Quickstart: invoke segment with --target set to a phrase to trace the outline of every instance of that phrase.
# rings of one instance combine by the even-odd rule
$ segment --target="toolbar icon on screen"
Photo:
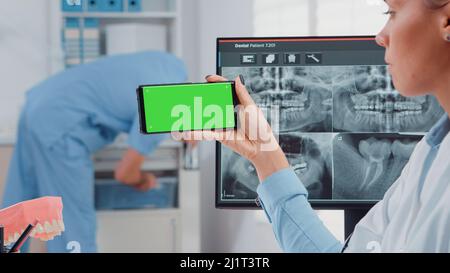
[[[301,59],[301,55],[297,53],[285,53],[284,56],[284,64],[300,64]]]
[[[278,54],[273,54],[273,53],[271,54],[263,54],[262,56],[263,60],[263,64],[278,64],[279,62]]]
[[[257,61],[256,54],[242,54],[241,57],[241,64],[256,64],[256,59]]]
[[[305,63],[308,64],[321,64],[322,62],[322,54],[320,53],[306,53],[305,56]]]

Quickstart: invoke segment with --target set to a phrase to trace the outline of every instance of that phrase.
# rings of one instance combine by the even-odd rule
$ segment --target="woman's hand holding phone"
[[[239,101],[238,110],[238,122],[240,125],[237,130],[229,131],[194,131],[179,133],[175,133],[176,138],[181,138],[185,140],[217,140],[237,153],[246,158],[255,166],[259,178],[261,182],[273,173],[290,166],[274,135],[272,130],[261,110],[257,106],[249,94],[241,80],[242,76],[235,80],[236,95]],[[213,75],[206,78],[207,82],[214,82],[227,81],[227,79],[217,75]]]

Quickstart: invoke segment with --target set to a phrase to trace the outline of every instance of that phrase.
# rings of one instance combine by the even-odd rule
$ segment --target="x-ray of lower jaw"
[[[420,136],[411,136],[388,134],[355,134],[343,133],[337,135],[334,139],[333,144],[334,172],[333,199],[337,200],[341,199],[348,200],[380,200],[389,187],[394,183],[401,173],[416,145],[421,138]]]
[[[290,164],[299,178],[308,190],[309,197],[313,199],[330,199],[332,192],[332,159],[331,155],[333,134],[320,134],[284,133],[279,135],[279,143],[286,155]],[[256,171],[250,162],[233,152],[228,148],[222,147],[222,198],[234,200],[241,199],[253,199],[257,197],[256,190],[259,183]]]
[[[308,190],[310,200],[358,200],[362,201],[381,200],[385,192],[399,176],[417,142],[445,112],[433,96],[407,98],[402,96],[394,89],[389,75],[385,66],[300,66],[298,67],[223,67],[221,72],[224,77],[232,80],[241,74],[245,77],[247,90],[265,114],[267,119],[271,122],[270,112],[272,107],[279,109],[278,128],[280,145],[287,156],[292,168]],[[249,162],[222,146],[221,170],[222,178],[222,198],[229,200],[244,200],[257,198],[256,189],[259,183],[255,169]],[[406,136],[398,133],[420,133]]]

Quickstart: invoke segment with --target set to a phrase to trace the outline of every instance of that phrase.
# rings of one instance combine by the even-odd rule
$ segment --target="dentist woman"
[[[375,248],[382,252],[450,252],[450,133],[450,121],[448,115],[450,111],[450,0],[385,0],[389,7],[387,12],[389,19],[385,27],[377,36],[376,40],[378,44],[386,48],[385,60],[389,65],[395,87],[404,96],[434,95],[447,113],[430,131],[416,147],[400,176],[387,192],[382,201],[378,202],[357,225],[346,246],[342,245],[327,229],[310,206],[307,199],[307,191],[290,166],[284,154],[275,139],[267,122],[261,115],[255,119],[245,119],[247,125],[232,134],[216,132],[196,132],[184,133],[183,138],[192,138],[215,139],[250,160],[256,169],[261,183],[257,190],[261,204],[273,226],[274,233],[282,249],[287,252],[370,252]],[[245,107],[256,106],[242,83],[242,77],[236,80],[236,89],[241,105]],[[258,139],[250,139],[248,131],[266,128],[267,135],[260,135]],[[269,140],[276,145],[269,151],[260,148]],[[221,76],[208,76],[208,82],[224,81]]]

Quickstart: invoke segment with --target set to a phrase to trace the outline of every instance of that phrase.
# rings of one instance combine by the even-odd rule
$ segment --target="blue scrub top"
[[[144,52],[104,58],[94,62],[68,69],[46,80],[30,90],[27,94],[26,102],[23,114],[26,115],[27,127],[38,139],[42,145],[50,147],[54,143],[66,135],[76,138],[84,144],[92,153],[115,139],[118,133],[124,132],[129,134],[128,141],[131,146],[142,154],[148,154],[162,138],[168,135],[144,135],[140,133],[137,106],[136,88],[140,85],[145,84],[177,83],[186,81],[187,77],[186,71],[182,62],[170,54],[159,52]]]

